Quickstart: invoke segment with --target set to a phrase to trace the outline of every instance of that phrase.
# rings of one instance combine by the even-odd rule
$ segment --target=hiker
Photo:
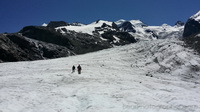
[[[78,74],[81,74],[81,71],[82,69],[80,65],[78,65],[77,70],[78,70]]]
[[[75,66],[73,65],[72,69],[72,73],[76,72],[75,71]]]

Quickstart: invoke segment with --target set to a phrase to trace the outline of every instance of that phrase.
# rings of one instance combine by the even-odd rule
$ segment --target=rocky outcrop
[[[23,34],[22,35],[32,39],[35,39],[41,41],[58,45],[63,46],[71,50],[77,54],[81,54],[95,51],[100,50],[111,47],[111,45],[107,42],[102,41],[99,37],[98,37],[83,33],[79,33],[71,31],[70,31],[64,35],[63,35],[59,32],[58,32],[54,29],[50,29],[47,27],[29,26],[24,28],[19,32]]]
[[[174,24],[179,27],[181,26],[184,26],[185,24],[185,23],[181,21],[178,21]]]
[[[191,47],[195,49],[196,51],[200,53],[200,10],[198,13],[194,15],[189,18],[185,25],[184,30],[183,37],[185,38],[183,38],[186,44]]]
[[[198,35],[193,35],[186,38],[184,38],[184,40],[186,44],[194,49],[199,53],[200,53],[200,34],[196,34]]]
[[[69,24],[63,21],[51,21],[47,26],[47,27],[54,28],[62,26],[67,26]]]
[[[20,32],[22,35],[27,37],[33,39],[45,42],[54,44],[67,47],[67,48],[72,49],[73,47],[73,45],[69,39],[57,32],[56,31],[55,29],[47,28],[49,27],[37,26],[26,26],[28,27],[24,27]]]
[[[37,60],[44,59],[48,59],[62,57],[73,55],[76,53],[74,53],[65,47],[53,44],[42,42],[35,40],[27,38],[19,34],[1,34],[0,37],[0,45],[1,43],[0,50],[0,60],[1,62],[5,62],[24,61]]]
[[[185,25],[183,35],[183,37],[187,37],[196,35],[196,34],[200,33],[200,22],[199,22],[192,18],[188,19],[188,20]]]
[[[114,45],[123,45],[127,44],[134,43],[136,42],[135,38],[127,32],[121,32],[109,31],[107,32],[106,32],[101,35],[103,38],[108,40],[109,42],[110,43]]]
[[[185,25],[184,30],[183,37],[187,37],[194,36],[199,33],[200,33],[200,11],[198,12],[194,15],[189,18]]]
[[[128,21],[124,22],[119,28],[121,29],[121,31],[127,32],[131,32],[135,33],[137,31],[133,28],[134,26]]]

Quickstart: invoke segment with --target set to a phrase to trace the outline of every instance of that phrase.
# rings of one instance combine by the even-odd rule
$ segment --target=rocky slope
[[[48,24],[43,24],[43,26],[25,26],[22,30],[15,34],[0,34],[0,42],[3,44],[0,47],[0,58],[1,62],[18,61],[33,60],[44,59],[48,59],[86,53],[100,50],[113,47],[114,46],[118,46],[137,42],[137,41],[168,38],[178,37],[182,37],[183,28],[183,24],[180,22],[175,25],[176,26],[171,26],[164,24],[161,26],[149,26],[145,24],[139,20],[130,20],[132,21],[121,20],[114,22],[107,21],[99,20],[87,25],[79,23],[67,23],[63,21],[52,21]]]
[[[75,53],[68,49],[68,48],[54,44],[44,42],[35,40],[36,39],[31,39],[23,36],[20,34],[1,34],[0,37],[0,45],[1,43],[0,50],[0,62],[6,62],[21,61],[25,61],[43,59],[48,59],[62,57],[73,55],[75,54]]]
[[[190,17],[186,23],[184,30],[183,36],[184,38],[184,40],[187,44],[188,45],[196,50],[200,53],[200,11],[194,15]]]

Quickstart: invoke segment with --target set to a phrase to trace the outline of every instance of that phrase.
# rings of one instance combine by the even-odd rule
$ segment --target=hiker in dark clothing
[[[72,69],[72,73],[76,72],[75,71],[75,66],[73,65]]]
[[[82,69],[80,65],[78,65],[77,70],[78,70],[78,74],[81,74],[81,71]]]

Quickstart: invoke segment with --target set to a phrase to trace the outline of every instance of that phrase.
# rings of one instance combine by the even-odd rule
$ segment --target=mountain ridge
[[[171,26],[166,24],[159,26],[149,26],[140,20],[124,20],[122,19],[114,22],[110,21],[102,20],[98,20],[89,24],[84,24],[76,22],[77,23],[68,23],[64,21],[51,21],[47,24],[44,24],[40,26],[26,26],[18,32],[14,34],[15,36],[16,39],[20,39],[24,41],[30,43],[26,46],[12,38],[8,37],[13,34],[9,34],[5,33],[0,35],[0,41],[6,48],[1,45],[0,50],[0,58],[3,57],[0,62],[19,61],[32,60],[45,59],[49,59],[53,58],[62,57],[87,53],[105,49],[117,46],[120,46],[133,43],[140,41],[146,41],[159,39],[174,38],[183,38],[186,40],[185,42],[192,46],[194,42],[200,40],[191,38],[186,38],[185,34],[193,34],[197,36],[200,23],[197,20],[195,24],[189,22],[199,18],[199,12],[193,16],[191,16],[185,24],[181,21],[177,21],[175,25]],[[17,51],[24,52],[22,57],[16,56],[17,53],[13,53],[13,55],[11,51],[15,47]],[[6,51],[5,53],[6,49],[12,54],[12,59],[5,60],[6,55],[10,54]],[[37,58],[30,57],[29,53],[34,51],[33,56],[38,54]],[[44,49],[38,49],[38,45],[39,46]],[[43,53],[48,51],[48,52],[45,56]],[[37,40],[34,42],[31,40]],[[195,25],[198,27],[193,27]],[[195,41],[190,41],[194,39]],[[50,49],[54,49],[53,51]]]

